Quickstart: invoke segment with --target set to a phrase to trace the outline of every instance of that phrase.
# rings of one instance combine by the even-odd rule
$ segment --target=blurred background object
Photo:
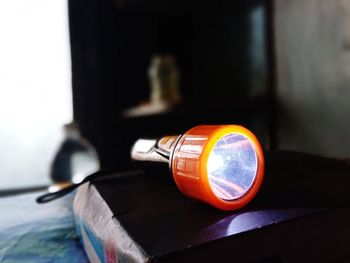
[[[152,57],[150,66],[148,71],[148,75],[150,82],[150,100],[143,102],[139,106],[128,109],[122,114],[124,117],[128,117],[161,113],[166,112],[172,109],[176,106],[181,102],[181,97],[179,86],[180,75],[179,70],[177,66],[175,58],[172,55],[169,54],[165,55],[155,55]]]
[[[163,56],[156,55],[152,57],[151,61],[151,65],[148,72],[150,80],[151,92],[151,104],[165,104],[172,105],[180,103],[181,99],[179,88],[179,80],[180,74],[174,56],[168,54]]]
[[[94,148],[86,139],[81,136],[79,128],[76,123],[74,122],[64,125],[64,131],[65,137],[58,150],[52,162],[50,173],[50,176],[53,183],[49,188],[49,192],[54,192],[59,190],[74,183],[79,183],[87,176],[99,170],[99,162],[97,154]]]

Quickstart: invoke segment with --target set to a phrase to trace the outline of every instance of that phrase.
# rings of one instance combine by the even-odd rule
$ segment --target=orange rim
[[[254,134],[247,129],[241,126],[237,125],[224,125],[217,128],[214,132],[210,134],[201,154],[199,161],[199,176],[201,183],[203,187],[202,190],[204,195],[207,202],[222,210],[233,210],[238,209],[244,206],[252,200],[257,193],[262,183],[264,174],[264,160],[263,151],[261,146],[258,140]],[[245,136],[252,144],[255,150],[257,159],[257,171],[256,176],[253,183],[251,187],[247,192],[237,199],[233,200],[224,200],[218,197],[213,191],[208,179],[207,164],[209,156],[213,148],[220,139],[229,134],[237,134]]]

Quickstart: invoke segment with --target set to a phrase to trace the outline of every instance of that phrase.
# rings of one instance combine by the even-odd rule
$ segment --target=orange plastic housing
[[[211,126],[197,126],[191,129],[182,136],[175,147],[172,157],[171,163],[171,167],[174,179],[181,192],[188,196],[210,204],[222,210],[235,210],[244,206],[251,201],[258,191],[263,180],[264,172],[264,160],[263,151],[259,142],[255,135],[247,129],[238,125],[223,125]],[[237,199],[230,201],[224,200],[217,197],[210,186],[207,170],[207,163],[209,155],[216,144],[221,138],[229,134],[237,134],[242,135],[249,139],[255,150],[257,158],[257,173],[254,181],[250,189],[243,195]]]

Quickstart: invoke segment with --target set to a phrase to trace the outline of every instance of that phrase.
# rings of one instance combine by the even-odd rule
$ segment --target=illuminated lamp
[[[223,210],[235,210],[244,206],[252,200],[257,193],[263,180],[264,172],[264,158],[261,146],[255,135],[247,129],[238,125],[213,125],[207,126],[203,125],[194,127],[182,135],[164,137],[158,140],[142,139],[137,140],[132,148],[131,155],[132,159],[142,161],[155,161],[168,163],[174,179],[177,186],[182,193],[190,197],[204,202]]]

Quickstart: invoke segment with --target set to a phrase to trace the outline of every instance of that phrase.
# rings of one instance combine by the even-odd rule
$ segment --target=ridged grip
[[[174,179],[179,189],[185,194],[194,198],[207,202],[205,191],[203,188],[205,184],[200,182],[207,180],[200,171],[200,163],[201,155],[210,135],[221,126],[197,126],[184,134],[176,145],[173,155],[172,162],[172,171]]]

